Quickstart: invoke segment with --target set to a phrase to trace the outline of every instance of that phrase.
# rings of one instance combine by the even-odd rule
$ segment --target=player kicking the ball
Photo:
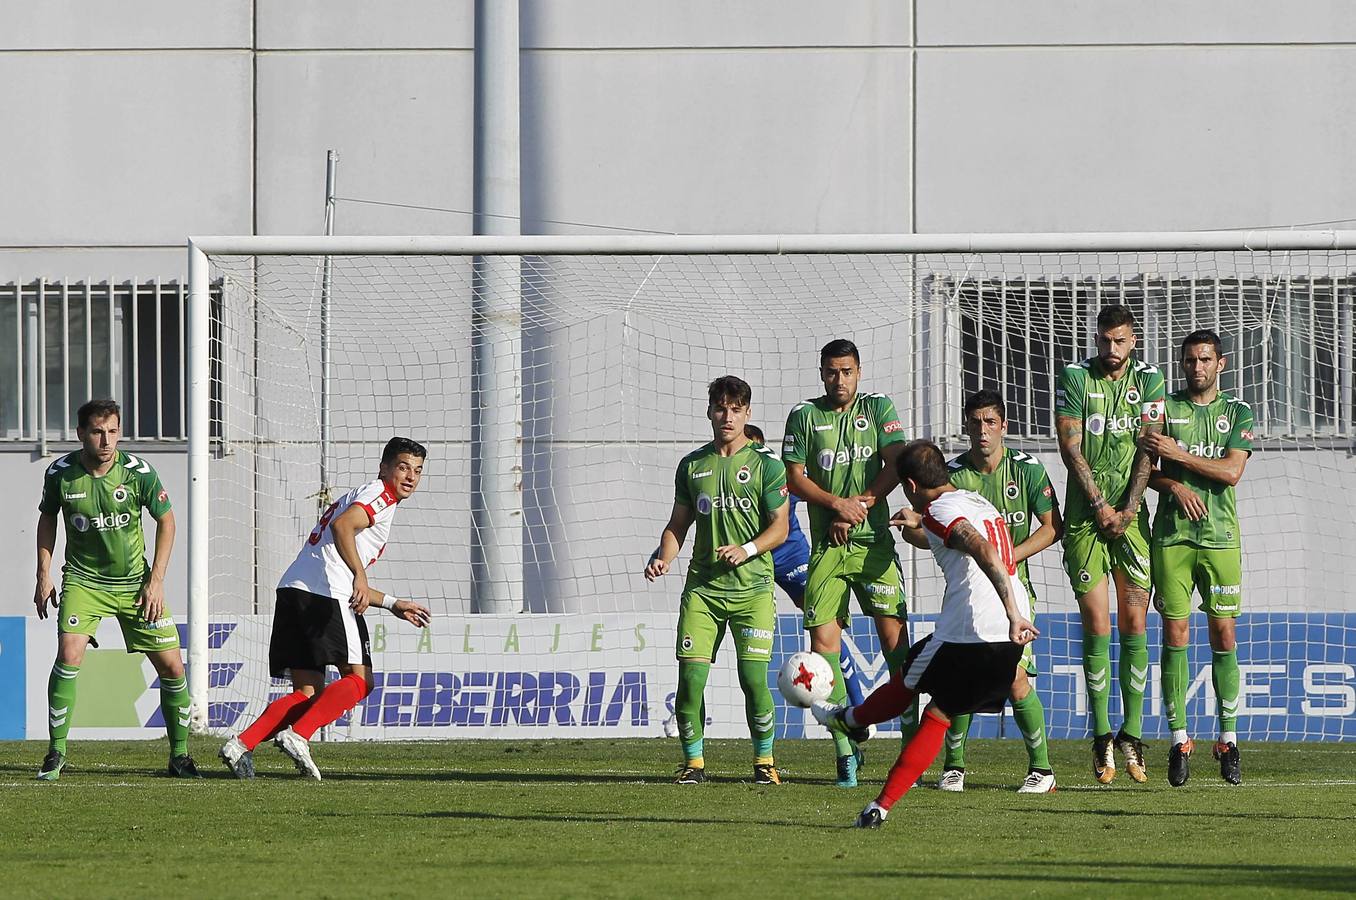
[[[757,784],[780,784],[773,754],[776,713],[766,677],[776,628],[771,551],[783,543],[789,530],[785,466],[766,448],[749,440],[744,431],[750,413],[751,387],[743,380],[726,374],[709,384],[707,414],[713,428],[713,440],[684,457],[676,468],[674,505],[657,547],[644,568],[644,576],[651,583],[668,572],[694,520],[698,529],[679,609],[676,649],[679,671],[675,710],[684,757],[674,783],[688,785],[705,782],[703,693],[710,669],[727,627],[736,643],[738,681],[745,698],[747,722],[754,748],[753,779]]]
[[[1189,758],[1194,747],[1187,730],[1186,693],[1189,680],[1187,654],[1192,589],[1201,594],[1201,610],[1206,613],[1212,654],[1212,679],[1217,700],[1220,735],[1213,751],[1226,783],[1242,783],[1236,732],[1240,680],[1234,626],[1241,607],[1241,544],[1234,491],[1252,451],[1254,416],[1248,404],[1218,390],[1218,379],[1226,364],[1219,335],[1204,329],[1187,335],[1181,347],[1181,369],[1186,388],[1167,397],[1165,433],[1143,435],[1140,445],[1158,457],[1159,469],[1151,476],[1150,485],[1161,494],[1152,534],[1152,552],[1155,605],[1163,619],[1162,689],[1172,735],[1168,772],[1169,784],[1180,788],[1189,778]]]
[[[880,795],[861,812],[855,823],[860,828],[880,827],[895,803],[904,796],[939,753],[952,716],[1002,709],[1025,646],[1039,634],[1029,620],[1026,591],[1017,573],[1013,547],[1004,516],[979,494],[952,487],[944,455],[935,444],[921,439],[907,444],[898,458],[897,474],[912,508],[902,510],[890,520],[911,544],[931,550],[945,576],[945,593],[934,633],[910,647],[901,671],[854,709],[820,702],[813,707],[814,717],[833,732],[864,740],[866,727],[896,717],[923,692],[932,695],[918,728],[891,769]]]
[[[410,439],[395,437],[385,445],[379,468],[379,478],[352,490],[328,507],[279,583],[269,653],[270,672],[276,678],[289,671],[294,691],[270,704],[255,722],[221,748],[218,755],[239,779],[254,777],[252,751],[268,738],[295,763],[300,773],[320,781],[322,775],[310,756],[309,738],[358,704],[372,689],[372,668],[367,627],[363,614],[369,606],[383,607],[419,628],[429,623],[430,610],[412,601],[397,599],[369,586],[366,571],[384,552],[397,506],[413,494],[421,479],[426,449]],[[325,687],[325,668],[333,664],[342,677]]]

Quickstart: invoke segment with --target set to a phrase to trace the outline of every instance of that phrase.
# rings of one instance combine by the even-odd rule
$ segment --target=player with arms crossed
[[[1201,609],[1207,616],[1220,735],[1212,750],[1225,782],[1242,783],[1236,727],[1240,681],[1234,626],[1241,607],[1241,541],[1234,491],[1252,451],[1254,418],[1249,405],[1219,390],[1218,379],[1226,364],[1219,335],[1202,329],[1186,336],[1181,347],[1181,368],[1186,387],[1167,397],[1164,434],[1144,434],[1140,444],[1160,462],[1149,483],[1161,495],[1152,533],[1152,550],[1155,605],[1163,619],[1162,689],[1172,735],[1167,781],[1178,788],[1189,778],[1189,757],[1195,747],[1187,732],[1186,693],[1189,680],[1187,654],[1192,588],[1201,593]]]
[[[91,400],[77,410],[77,435],[83,448],[58,459],[45,472],[37,531],[37,579],[34,600],[39,619],[48,617],[49,604],[58,608],[58,648],[48,684],[49,746],[37,779],[56,782],[66,762],[67,739],[75,708],[77,675],[102,618],[116,617],[129,653],[144,652],[159,675],[161,708],[170,745],[168,775],[176,777],[200,778],[187,746],[190,705],[178,633],[164,600],[164,583],[175,535],[175,517],[157,473],[145,459],[117,450],[120,434],[120,407],[114,400]],[[66,523],[66,548],[59,605],[50,573],[59,513]],[[142,519],[143,508],[157,521],[152,564],[147,567]]]
[[[420,482],[427,451],[419,442],[397,436],[388,441],[382,453],[378,478],[350,491],[328,507],[278,584],[269,653],[270,673],[277,678],[289,671],[294,692],[273,701],[249,727],[223,745],[218,755],[239,779],[254,776],[252,751],[269,737],[295,764],[300,773],[320,781],[321,775],[309,752],[309,738],[354,707],[371,691],[373,684],[368,632],[363,614],[369,606],[382,607],[419,628],[429,624],[430,610],[412,601],[399,599],[369,586],[366,570],[384,553],[398,504],[412,496]],[[325,686],[325,669],[332,664],[342,677]]]
[[[1150,586],[1149,516],[1143,498],[1152,466],[1149,456],[1136,443],[1139,434],[1161,430],[1165,389],[1160,370],[1133,357],[1136,341],[1134,314],[1125,306],[1116,305],[1103,309],[1097,317],[1096,356],[1064,368],[1056,387],[1056,423],[1060,452],[1068,470],[1065,512],[1064,561],[1080,610],[1083,631],[1082,656],[1093,737],[1093,773],[1100,784],[1111,783],[1116,772],[1113,744],[1124,756],[1129,777],[1140,784],[1147,779],[1142,740],[1142,711],[1150,661],[1145,633]],[[1123,711],[1123,725],[1113,739],[1108,711],[1110,692],[1110,627],[1108,574],[1115,581],[1120,642],[1119,679]]]
[[[811,649],[825,658],[835,675],[830,702],[843,703],[847,694],[840,666],[842,629],[850,620],[850,598],[855,594],[861,611],[873,619],[885,657],[893,669],[902,650],[906,611],[904,593],[885,500],[898,483],[894,463],[904,443],[903,428],[891,399],[882,394],[857,392],[861,374],[859,349],[850,341],[839,339],[825,344],[820,353],[820,375],[826,394],[793,407],[786,424],[783,454],[790,490],[810,504],[811,550],[804,605],[804,624],[810,635]],[[838,786],[855,787],[860,757],[852,739],[841,733],[834,733]],[[901,724],[906,738],[916,723],[916,710],[908,710]]]
[[[684,757],[674,783],[695,785],[705,781],[703,695],[710,668],[727,628],[732,632],[736,647],[738,680],[745,699],[746,717],[754,749],[753,782],[760,784],[780,784],[773,754],[775,710],[767,679],[775,628],[772,551],[786,539],[788,528],[787,491],[783,464],[766,448],[749,440],[745,434],[752,394],[749,384],[728,374],[709,384],[707,412],[714,439],[681,459],[675,475],[675,497],[671,515],[643,572],[651,583],[668,572],[694,520],[697,526],[693,553],[680,602],[676,646],[679,674],[675,711]]]
[[[1036,595],[1030,581],[1027,560],[1061,539],[1063,526],[1048,474],[1040,461],[1026,453],[1004,446],[1007,424],[1003,397],[994,390],[981,390],[969,398],[964,407],[965,428],[970,442],[969,450],[948,463],[951,486],[980,494],[1003,515],[1014,547],[1013,557],[1019,578],[1031,603],[1033,620]],[[1022,793],[1047,793],[1055,791],[1056,783],[1049,759],[1043,705],[1030,679],[1037,675],[1033,644],[1026,645],[1009,693],[1014,718],[1023,737],[1029,757],[1028,773],[1018,790]],[[947,735],[944,769],[937,786],[944,791],[964,791],[965,772],[965,744],[972,717],[968,714],[954,716]]]
[[[911,646],[901,670],[856,708],[819,703],[812,708],[817,719],[833,732],[865,738],[864,728],[896,716],[924,693],[932,695],[920,725],[895,762],[878,797],[861,812],[854,824],[865,829],[881,826],[894,804],[903,797],[938,755],[951,717],[1003,708],[1025,645],[1039,634],[1029,620],[1026,594],[1017,570],[1013,547],[1003,515],[979,494],[952,487],[944,456],[935,444],[924,440],[910,442],[898,457],[898,477],[912,508],[902,510],[891,520],[911,544],[931,550],[945,577],[946,587],[934,633]]]
[[[810,552],[809,543],[802,530],[795,510],[800,498],[790,493],[788,511],[788,535],[786,541],[773,551],[774,583],[782,589],[798,610],[803,610]],[[840,665],[849,703],[854,704],[860,703],[864,695],[861,688],[860,679],[847,648],[843,647],[840,656]],[[758,425],[749,424],[745,426],[746,437],[764,446],[767,442],[764,433]]]

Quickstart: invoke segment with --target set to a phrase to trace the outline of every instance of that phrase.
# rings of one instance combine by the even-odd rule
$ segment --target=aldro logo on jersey
[[[1226,449],[1223,445],[1201,443],[1197,443],[1189,445],[1179,439],[1175,441],[1179,448],[1193,456],[1205,459],[1223,459],[1226,454]]]
[[[1112,433],[1125,432],[1129,431],[1138,424],[1133,416],[1126,414],[1108,417],[1100,413],[1095,413],[1087,417],[1086,426],[1088,432],[1099,436],[1108,430]]]
[[[130,512],[102,514],[91,518],[79,513],[72,515],[70,519],[71,526],[81,533],[86,532],[92,527],[99,531],[116,530],[127,526],[133,521]]]
[[[705,493],[699,493],[696,502],[696,510],[701,515],[709,515],[716,510],[727,509],[738,509],[742,511],[750,511],[755,507],[752,499],[745,497],[737,497],[733,495],[719,495],[715,497]]]
[[[826,472],[837,466],[853,462],[868,460],[873,456],[874,452],[870,446],[854,445],[849,449],[840,449],[836,451],[832,448],[825,448],[818,452],[816,460],[820,468]]]

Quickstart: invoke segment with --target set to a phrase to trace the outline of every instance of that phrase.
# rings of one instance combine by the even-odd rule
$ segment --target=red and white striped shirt
[[[293,562],[281,578],[278,588],[295,588],[319,595],[347,601],[352,594],[354,576],[337,551],[330,523],[352,505],[360,505],[366,512],[371,526],[357,532],[355,536],[356,549],[365,569],[377,561],[384,551],[398,503],[394,490],[379,478],[352,490],[329,506],[318,522]]]
[[[999,557],[1009,574],[1009,584],[1017,608],[1023,617],[1029,617],[1029,599],[1019,577],[1013,558],[1013,546],[1003,515],[979,493],[963,490],[945,492],[929,505],[922,516],[931,549],[945,576],[946,588],[934,634],[936,640],[955,643],[1004,642],[1009,641],[1009,624],[1004,607],[992,583],[974,558],[965,552],[948,547],[945,542],[952,529],[962,521],[968,522],[998,550]]]

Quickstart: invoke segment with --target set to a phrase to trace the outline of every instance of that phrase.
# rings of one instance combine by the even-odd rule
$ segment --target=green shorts
[[[811,553],[804,599],[804,626],[807,630],[835,620],[845,622],[850,617],[850,595],[856,595],[861,612],[869,617],[886,616],[904,618],[907,610],[898,561],[892,543],[882,542],[868,545],[855,543],[819,548]]]
[[[1201,596],[1200,610],[1214,618],[1236,618],[1241,612],[1241,552],[1240,548],[1224,549],[1208,549],[1189,544],[1162,545],[1155,543],[1152,552],[1155,607],[1165,619],[1179,620],[1189,618],[1193,587]]]
[[[1091,521],[1067,524],[1063,541],[1064,562],[1074,594],[1080,597],[1095,587],[1114,570],[1122,571],[1132,583],[1146,590],[1151,589],[1150,532],[1149,518],[1146,507],[1141,505],[1139,514],[1123,535],[1109,542]]]
[[[733,633],[738,659],[770,662],[775,630],[775,599],[771,591],[748,598],[731,599],[687,589],[681,597],[677,631],[676,656],[680,659],[714,660],[727,628]]]
[[[128,652],[155,652],[180,648],[179,636],[172,617],[166,611],[161,619],[154,622],[145,621],[137,604],[140,589],[104,589],[67,581],[62,585],[58,624],[58,632],[94,636],[102,619],[108,617],[117,617]]]

